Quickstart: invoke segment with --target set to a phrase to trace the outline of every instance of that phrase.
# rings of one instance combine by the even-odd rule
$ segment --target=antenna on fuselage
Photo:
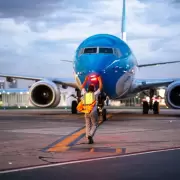
[[[122,40],[126,42],[126,0],[123,0],[123,4],[122,15],[122,21],[121,34],[122,32],[121,37],[122,35]]]

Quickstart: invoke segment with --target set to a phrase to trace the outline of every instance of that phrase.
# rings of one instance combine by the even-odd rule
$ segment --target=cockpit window
[[[119,49],[115,48],[114,51],[114,53],[119,59],[122,55]]]
[[[84,54],[93,53],[97,53],[97,48],[85,48],[84,50]]]
[[[84,49],[83,48],[79,50],[79,57],[82,53],[83,54]]]
[[[122,54],[121,52],[118,48],[102,47],[86,47],[88,48],[83,48],[79,50],[78,56],[81,56],[83,54],[97,54],[95,53],[102,54],[112,54],[119,58],[123,55]]]
[[[99,53],[102,53],[113,54],[113,49],[111,48],[99,48]]]

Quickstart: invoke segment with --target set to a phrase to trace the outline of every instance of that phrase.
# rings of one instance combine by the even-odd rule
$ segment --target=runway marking
[[[163,152],[178,150],[180,150],[180,147],[176,147],[178,148],[172,148],[166,149],[156,150],[145,152],[134,153],[123,155],[118,155],[96,158],[80,160],[72,161],[65,162],[52,164],[46,165],[35,166],[31,167],[21,168],[10,170],[8,170],[0,171],[0,174],[10,173],[24,171],[32,170],[37,169],[52,167],[54,167],[66,165],[81,163],[91,162],[96,161],[112,159],[121,158],[129,157],[134,156],[149,154]]]
[[[70,136],[84,128],[86,126],[84,126],[80,128],[67,135],[66,135],[52,143],[46,147],[42,149],[43,152],[47,151],[49,149],[54,146],[58,143],[62,141],[66,138]]]
[[[66,147],[70,147],[70,144],[75,141],[76,141],[79,136],[83,134],[85,135],[85,128],[83,128],[83,129],[77,132],[72,134],[72,135],[67,137],[63,140],[52,147],[48,149],[48,152],[63,152],[67,150],[68,148]]]
[[[77,142],[85,136],[85,126],[81,127],[83,128],[80,128],[77,130],[73,132],[68,135],[65,136],[51,144],[44,148],[42,151],[55,152],[64,152],[68,150],[70,150],[68,149],[77,143]],[[98,127],[99,126],[105,121],[100,120],[98,123]],[[112,115],[110,114],[108,115],[107,116],[108,119],[112,117]]]
[[[100,147],[72,147],[68,150],[70,151],[74,151],[85,152],[93,152],[91,153],[98,152],[103,152],[112,153],[121,154],[125,154],[126,150],[126,148],[114,148]]]

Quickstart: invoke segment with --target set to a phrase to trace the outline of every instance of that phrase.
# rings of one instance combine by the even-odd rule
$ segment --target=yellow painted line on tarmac
[[[53,152],[63,152],[69,149],[70,147],[71,146],[67,146],[82,134],[85,133],[85,128],[83,128],[83,129],[75,133],[70,136],[69,136],[65,139],[54,146],[52,148],[48,149],[48,151]]]
[[[70,144],[79,139],[80,141],[79,137],[82,136],[83,136],[83,133],[85,136],[85,131],[86,129],[84,128],[80,130],[72,134],[73,135],[68,136],[63,140],[59,142],[52,147],[51,147],[46,151],[51,152],[64,152],[70,149],[71,147],[71,145]],[[107,119],[110,119],[112,116],[113,115],[109,114],[107,115]],[[98,123],[99,127],[104,121],[100,120]]]
[[[103,153],[110,153],[121,154],[125,154],[126,152],[126,148],[122,147],[105,147],[107,146],[101,147],[92,147],[89,146],[85,147],[71,147],[70,150],[71,151],[85,152],[96,153],[98,152]]]

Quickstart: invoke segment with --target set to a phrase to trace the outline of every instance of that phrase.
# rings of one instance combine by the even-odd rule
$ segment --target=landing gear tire
[[[72,101],[72,103],[71,110],[72,114],[77,114],[77,108],[76,110],[78,103],[77,105],[77,101]]]
[[[155,114],[159,114],[159,102],[155,101],[153,105],[153,113]]]
[[[149,109],[149,105],[147,101],[144,101],[143,104],[143,114],[148,114]]]
[[[106,109],[103,109],[102,112],[102,117],[103,121],[106,121],[107,119],[107,113]]]

